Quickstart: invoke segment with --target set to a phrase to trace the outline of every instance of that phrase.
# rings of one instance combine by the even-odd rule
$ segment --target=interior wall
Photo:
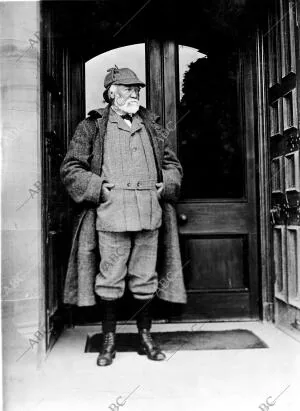
[[[2,172],[2,230],[1,234],[2,256],[2,320],[3,342],[3,363],[5,383],[4,399],[5,409],[15,409],[15,401],[26,401],[27,392],[16,396],[15,385],[20,379],[20,369],[26,370],[27,378],[30,378],[30,369],[37,366],[37,352],[43,350],[44,342],[44,328],[39,313],[44,304],[41,283],[41,161],[40,150],[40,68],[39,64],[40,50],[39,32],[40,21],[39,2],[5,2],[0,4],[1,14],[1,84]]]

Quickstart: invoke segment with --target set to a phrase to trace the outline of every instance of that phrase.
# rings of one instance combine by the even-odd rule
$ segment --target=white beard
[[[126,104],[122,107],[120,108],[123,110],[127,113],[131,114],[135,114],[139,109],[139,103],[137,102],[126,102]]]
[[[139,105],[140,107],[138,100],[129,99],[123,103],[123,99],[121,98],[116,98],[114,103],[117,108],[125,113],[134,114],[139,110]],[[119,104],[122,103],[124,104]]]

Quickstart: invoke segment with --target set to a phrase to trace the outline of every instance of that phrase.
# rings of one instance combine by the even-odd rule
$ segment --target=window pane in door
[[[242,140],[239,124],[237,75],[237,61],[235,56],[221,52],[205,55],[194,48],[180,45],[178,50],[179,58],[179,85],[178,122],[179,154],[184,170],[184,178],[182,192],[184,199],[217,199],[242,198],[244,193],[244,178]]]

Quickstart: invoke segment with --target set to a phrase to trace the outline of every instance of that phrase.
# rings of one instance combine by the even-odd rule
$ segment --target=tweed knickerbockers
[[[138,299],[150,299],[157,290],[158,283],[157,274],[155,270],[157,257],[158,230],[143,230],[138,232],[110,232],[98,231],[99,248],[101,259],[99,270],[99,274],[96,276],[95,291],[102,299],[109,300],[120,298],[123,296],[125,288],[125,278],[128,273],[128,286],[134,297]]]

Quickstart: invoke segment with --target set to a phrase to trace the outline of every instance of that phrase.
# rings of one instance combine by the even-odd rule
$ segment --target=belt
[[[137,179],[127,178],[129,179],[123,178],[125,179],[118,180],[118,182],[113,182],[111,183],[115,184],[114,189],[137,190],[143,190],[156,189],[156,186],[157,180],[153,179],[146,179],[148,180],[141,179]]]

